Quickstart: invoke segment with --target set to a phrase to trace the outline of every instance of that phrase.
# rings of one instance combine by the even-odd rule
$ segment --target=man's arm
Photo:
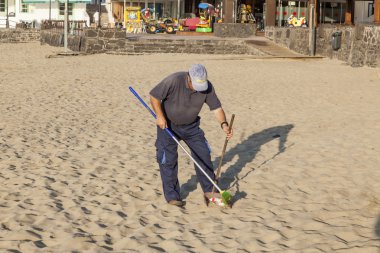
[[[223,123],[223,125],[221,125],[223,130],[226,134],[228,139],[232,138],[233,134],[233,130],[231,127],[231,131],[229,131],[229,127],[227,122],[224,110],[220,107],[221,108],[216,109],[213,111],[220,125],[221,124]]]
[[[157,99],[152,96],[150,96],[150,101],[154,111],[155,111],[157,117],[156,120],[156,124],[162,129],[163,129],[167,128],[167,124],[161,105],[161,101]]]

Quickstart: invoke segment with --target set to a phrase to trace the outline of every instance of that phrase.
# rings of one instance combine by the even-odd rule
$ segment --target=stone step
[[[125,31],[112,29],[87,29],[84,34],[81,43],[77,42],[74,46],[79,45],[80,49],[88,53],[95,53],[122,52],[127,54],[132,53],[140,54],[141,53],[181,53],[204,54],[232,54],[245,55],[268,56],[290,57],[297,55],[287,49],[276,45],[265,38],[235,39],[226,38],[222,39],[211,36],[206,37],[165,35],[145,35],[141,34],[131,35],[125,33]],[[55,36],[53,41],[59,38],[59,34]]]
[[[233,41],[211,40],[191,40],[193,41],[185,40],[174,40],[167,39],[163,40],[155,39],[150,40],[134,41],[128,40],[125,45],[123,51],[131,53],[185,53],[208,54],[241,54],[260,55],[264,55],[257,50],[253,49],[248,45],[244,43],[237,43]]]
[[[255,35],[261,37],[265,37],[265,31],[256,31]]]
[[[301,55],[284,47],[282,47],[276,44],[265,38],[259,38],[261,39],[256,39],[248,40],[246,41],[248,45],[257,49],[268,55],[272,56],[281,57],[294,57],[301,56]]]

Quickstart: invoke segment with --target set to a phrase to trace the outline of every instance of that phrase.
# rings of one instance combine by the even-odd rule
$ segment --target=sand
[[[98,55],[46,58],[60,49],[36,43],[23,44],[0,44],[0,252],[286,252],[380,252],[380,69],[352,68],[339,61],[324,59],[320,60],[252,59],[248,57],[156,54],[126,56]],[[191,63],[204,63],[228,116],[235,112],[235,135],[228,145],[222,172],[221,186],[235,194],[233,209],[222,209],[205,206],[193,166],[184,153],[179,150],[179,175],[183,197],[188,204],[182,209],[166,204],[162,194],[161,182],[155,156],[155,124],[153,119],[131,94],[127,87],[133,86],[147,102],[150,89],[163,78],[172,72],[187,69]],[[211,145],[213,162],[217,167],[225,136],[206,105],[201,112],[202,126]]]

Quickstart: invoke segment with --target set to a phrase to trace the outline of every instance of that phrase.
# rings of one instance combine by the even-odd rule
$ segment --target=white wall
[[[18,23],[22,21],[33,22],[31,21],[36,21],[38,26],[42,20],[49,19],[49,3],[29,4],[29,13],[21,13],[21,0],[15,0],[17,5],[9,5],[9,12],[12,12],[11,9],[16,13],[15,17],[9,17],[10,22],[10,26],[13,27],[14,22]],[[88,21],[89,26],[89,18],[86,12],[86,3],[74,3],[73,10],[73,15],[69,15],[69,20],[84,20]],[[59,5],[57,1],[52,1],[51,6],[51,19],[56,20],[58,19],[63,20],[64,16],[59,14]],[[4,27],[4,25],[1,25],[3,22],[5,25],[5,21],[1,20],[0,22],[0,27]],[[2,15],[1,19],[5,19],[5,15]]]

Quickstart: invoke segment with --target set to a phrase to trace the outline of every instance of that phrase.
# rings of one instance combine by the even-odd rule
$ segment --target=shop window
[[[336,24],[336,23],[340,24],[345,23],[345,14],[347,7],[346,3],[340,2],[325,2],[321,1],[319,5],[319,9],[318,22],[321,23],[327,23]]]
[[[65,5],[65,3],[60,3],[59,6],[59,13],[60,15],[64,15]],[[68,3],[68,15],[72,15],[73,9],[73,3]]]
[[[153,19],[158,19],[156,18],[162,17],[163,4],[161,3],[154,3],[156,4],[149,3],[147,7],[154,11],[153,12],[152,15],[151,13]]]
[[[297,18],[299,20],[304,19],[307,24],[309,15],[308,10],[308,5],[309,5],[308,1],[303,0],[291,1],[283,1],[279,0],[281,1],[276,1],[276,25],[281,27],[283,26],[287,26],[288,24],[288,19],[292,18],[293,17]]]
[[[0,12],[5,12],[5,0],[0,0]]]
[[[374,3],[372,2],[373,3],[368,3],[368,17],[375,15],[374,14]]]
[[[22,13],[28,13],[29,11],[29,4],[22,3],[21,10]]]

